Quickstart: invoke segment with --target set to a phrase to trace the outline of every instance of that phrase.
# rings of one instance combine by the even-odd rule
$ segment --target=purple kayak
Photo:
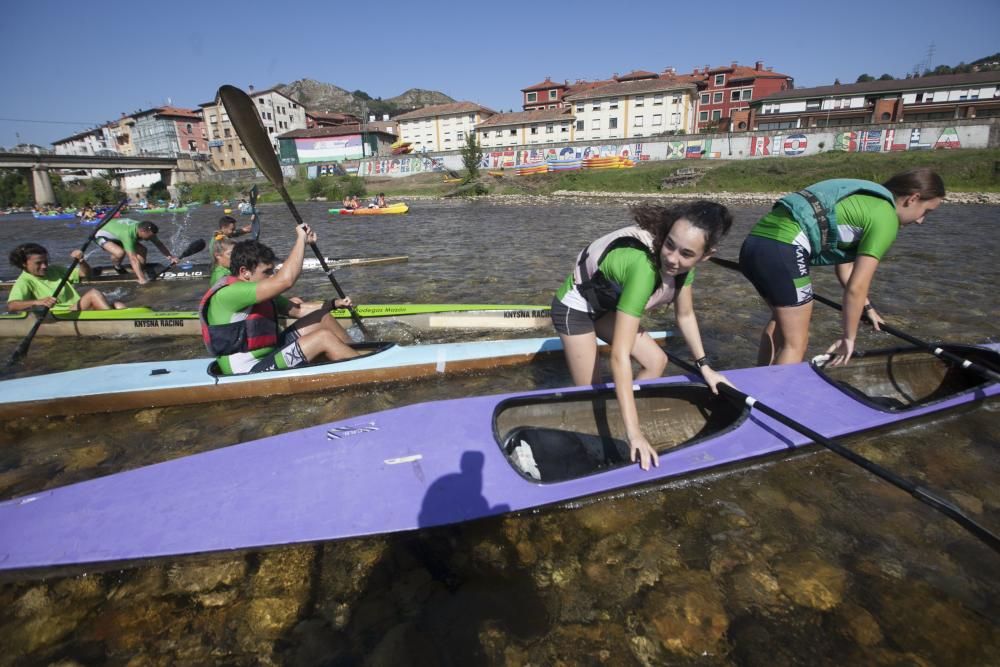
[[[533,391],[423,403],[325,424],[0,502],[0,570],[106,562],[337,539],[438,526],[548,505],[699,473],[808,445],[807,439],[766,416],[716,396],[690,378],[679,376],[637,383],[636,399],[645,434],[659,452],[660,466],[646,472],[630,462],[612,386]],[[731,370],[726,375],[739,389],[826,436],[835,437],[870,430],[997,396],[1000,386],[967,371],[950,367],[928,353],[909,349],[869,353],[844,368],[824,369],[808,364]],[[954,352],[995,369],[1000,367],[997,348],[948,347]]]

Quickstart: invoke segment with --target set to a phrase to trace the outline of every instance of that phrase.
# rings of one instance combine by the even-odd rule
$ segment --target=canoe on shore
[[[560,338],[525,338],[503,340],[399,346],[393,343],[359,343],[354,345],[361,355],[356,358],[267,372],[228,376],[216,374],[214,358],[114,364],[8,380],[0,382],[0,419],[81,414],[203,403],[260,396],[285,395],[379,382],[407,380],[442,374],[497,368],[530,362],[541,355],[562,350]],[[651,334],[664,339],[666,333]]]
[[[332,215],[381,215],[400,214],[407,213],[409,209],[408,205],[404,203],[395,203],[383,208],[360,208],[356,209],[334,208],[328,209],[328,213]]]
[[[183,262],[172,267],[165,264],[151,263],[146,265],[147,276],[151,277],[158,274],[157,280],[207,279],[211,273],[211,265],[206,263],[197,263]],[[325,258],[328,266],[332,269],[408,262],[408,255],[381,254],[365,257],[343,258]],[[92,266],[92,275],[80,284],[134,282],[135,278],[130,266],[123,266],[124,273],[119,273],[110,266]],[[305,258],[303,262],[303,270],[315,270],[322,268],[317,258]],[[17,277],[2,277],[0,281],[0,288],[9,288]]]
[[[732,404],[684,375],[639,383],[636,399],[644,431],[659,452],[659,466],[645,472],[630,462],[614,392],[611,386],[533,391],[416,404],[312,427],[27,495],[0,503],[0,570],[132,561],[146,558],[312,542],[426,528],[541,507],[733,467],[761,457],[779,455],[810,444],[807,438],[762,414]],[[944,364],[926,352],[909,350],[867,355],[844,367],[823,370],[807,363],[727,371],[727,377],[743,390],[830,438],[867,431],[999,395],[1000,386]],[[951,348],[998,368],[997,345],[990,348]]]
[[[447,329],[491,329],[518,330],[547,327],[551,325],[549,306],[492,304],[365,304],[356,307],[356,312],[368,323],[390,322],[403,324],[424,331]],[[102,311],[50,311],[45,321],[36,332],[36,336],[75,337],[98,336],[147,337],[168,336],[201,336],[201,331],[197,311],[158,311],[148,308],[140,307]],[[0,337],[24,337],[36,322],[34,314],[22,312],[0,314]],[[351,324],[351,315],[345,308],[333,311],[334,317],[347,327]]]

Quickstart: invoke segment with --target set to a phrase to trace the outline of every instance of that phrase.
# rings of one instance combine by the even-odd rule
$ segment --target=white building
[[[213,102],[200,104],[207,133],[209,152],[214,166],[220,170],[248,169],[254,167],[254,163],[240,141],[232,125],[219,96]],[[278,136],[292,130],[307,129],[306,109],[299,103],[279,92],[274,88],[262,91],[255,91],[251,85],[248,92],[260,116],[262,123],[271,141],[272,147],[277,156],[279,149]]]
[[[108,151],[116,152],[113,148],[109,148],[108,139],[101,128],[95,128],[52,142],[55,155],[90,156],[103,154]]]
[[[492,110],[471,102],[464,101],[452,103],[428,106],[395,117],[399,130],[399,139],[412,145],[414,152],[460,150],[463,146],[469,133],[474,132],[479,123],[497,114]]]
[[[594,141],[646,137],[677,132],[694,132],[697,85],[691,82],[672,77],[660,77],[654,74],[649,78],[623,80],[567,96],[565,100],[572,110],[575,121],[575,140]]]
[[[479,123],[476,128],[479,143],[485,149],[525,145],[572,142],[575,138],[575,119],[569,107],[497,114]]]

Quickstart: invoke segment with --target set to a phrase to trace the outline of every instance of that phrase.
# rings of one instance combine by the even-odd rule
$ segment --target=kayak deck
[[[619,418],[612,386],[542,390],[417,404],[312,427],[20,497],[0,503],[0,570],[104,562],[338,539],[449,524],[654,484],[785,452],[810,444],[804,436],[744,407],[728,407],[699,384],[682,376],[639,382],[640,419],[661,450],[659,466],[646,471],[621,459]],[[1000,387],[958,369],[948,369],[924,352],[912,351],[859,360],[855,368],[823,370],[804,364],[727,371],[728,378],[742,390],[830,438],[884,426],[999,395]],[[558,433],[573,430],[616,450],[567,474],[537,479],[522,456],[515,463],[508,452],[531,429]],[[997,350],[961,348],[961,352],[999,368]],[[908,403],[892,411],[879,407],[886,384],[897,385],[888,399]],[[547,454],[541,449],[531,455],[540,473],[552,467],[539,461]],[[527,445],[543,442],[528,433]],[[850,379],[851,392],[840,388]]]

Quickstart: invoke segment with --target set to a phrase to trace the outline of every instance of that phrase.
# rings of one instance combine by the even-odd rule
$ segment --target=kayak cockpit
[[[352,348],[358,351],[361,357],[377,354],[397,345],[392,342],[361,342],[351,344]],[[351,361],[354,359],[340,359],[340,360],[320,362],[300,365],[289,369],[278,369],[264,372],[267,374],[276,373],[281,373],[291,371],[300,371],[306,368],[331,366],[342,363]],[[218,378],[229,377],[235,377],[224,374],[219,367],[217,361],[212,361],[208,367],[208,372],[210,376]],[[249,373],[244,373],[243,375],[249,375]]]
[[[910,348],[897,348],[870,352],[854,357],[847,366],[829,367],[812,366],[818,373],[837,388],[872,408],[888,412],[901,412],[950,398],[985,385],[988,381],[975,372],[960,368],[939,359],[926,350]],[[946,345],[941,348],[995,370],[1000,370],[1000,355],[992,350],[970,346]]]
[[[632,464],[619,407],[612,387],[585,392],[528,397],[506,400],[498,406],[494,415],[494,434],[508,461],[517,472],[528,480],[547,483],[569,480]],[[670,384],[659,386],[645,386],[634,395],[644,434],[659,453],[689,445],[734,428],[744,417],[745,409],[713,394],[704,385]]]

